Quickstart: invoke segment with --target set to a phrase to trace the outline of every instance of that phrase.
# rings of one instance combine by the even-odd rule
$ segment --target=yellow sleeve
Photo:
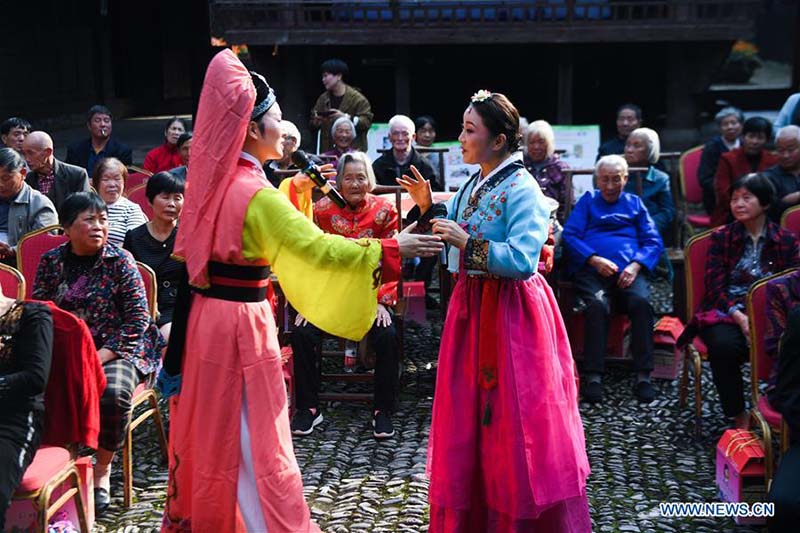
[[[279,189],[290,201],[290,203],[308,218],[313,221],[313,211],[312,192],[309,190],[301,194],[296,192],[291,178],[285,178],[279,185]]]
[[[243,232],[243,256],[249,260],[267,259],[279,281],[281,289],[294,308],[314,325],[334,335],[358,341],[369,331],[375,319],[378,289],[373,282],[373,272],[380,266],[382,247],[380,240],[367,239],[353,240],[325,233],[294,208],[279,190],[265,188],[257,193],[248,205]]]

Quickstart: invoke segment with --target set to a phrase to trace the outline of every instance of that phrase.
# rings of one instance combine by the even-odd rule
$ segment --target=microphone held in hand
[[[430,208],[426,215],[430,214],[430,219],[443,218],[447,218],[447,209],[445,205],[441,203],[434,203]],[[440,263],[446,267],[448,263],[448,255],[447,246],[445,242],[445,246],[441,249],[440,254]]]
[[[339,207],[344,209],[346,202],[337,190],[330,186],[328,182],[322,175],[319,168],[313,163],[305,152],[301,150],[297,150],[291,156],[292,162],[299,168],[303,174],[307,175],[322,192],[326,196]]]

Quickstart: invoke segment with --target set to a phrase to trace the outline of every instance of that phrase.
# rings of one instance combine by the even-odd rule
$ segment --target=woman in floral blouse
[[[109,224],[106,204],[97,194],[81,192],[69,196],[61,206],[60,218],[69,242],[44,254],[41,259],[36,277],[33,295],[35,299],[53,301],[60,307],[85,320],[92,334],[107,380],[107,386],[101,398],[101,429],[95,471],[95,507],[101,513],[110,503],[110,467],[114,454],[123,444],[129,418],[132,394],[137,385],[158,369],[164,342],[149,314],[145,287],[134,260],[129,253],[108,241]]]

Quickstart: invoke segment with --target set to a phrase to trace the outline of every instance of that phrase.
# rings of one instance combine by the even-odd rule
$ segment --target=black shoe
[[[377,439],[387,439],[394,436],[395,432],[392,422],[388,415],[384,411],[380,411],[373,417],[373,429],[374,427],[373,436]]]
[[[310,409],[299,409],[291,421],[291,428],[292,434],[304,436],[312,433],[314,428],[324,420],[320,409],[317,410],[316,414],[312,413]]]
[[[110,494],[108,490],[104,488],[94,488],[94,498],[95,514],[98,516],[103,514],[109,506],[111,501]]]
[[[582,390],[583,394],[584,401],[591,403],[598,403],[602,401],[603,397],[603,386],[602,382],[587,382]]]
[[[439,303],[435,298],[428,294],[426,294],[425,297],[425,303],[426,309],[430,310],[439,308]]]
[[[635,395],[640,403],[651,403],[655,398],[655,390],[651,382],[647,381],[641,381],[636,384],[634,391]]]

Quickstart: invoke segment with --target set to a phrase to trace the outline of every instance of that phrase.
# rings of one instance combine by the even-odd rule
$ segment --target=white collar
[[[511,154],[504,160],[493,170],[486,176],[481,178],[476,184],[472,191],[471,196],[475,197],[475,195],[482,185],[488,181],[491,177],[495,175],[501,170],[505,167],[514,162],[520,160],[522,156],[522,152],[515,152]]]
[[[740,138],[736,137],[738,138],[732,143],[728,143],[725,139],[725,138],[721,136],[723,143],[728,149],[728,150],[732,150],[739,147],[740,145]]]
[[[260,169],[262,168],[262,163],[251,154],[244,151],[241,151],[239,156],[243,159],[247,160],[255,164],[256,167]]]

